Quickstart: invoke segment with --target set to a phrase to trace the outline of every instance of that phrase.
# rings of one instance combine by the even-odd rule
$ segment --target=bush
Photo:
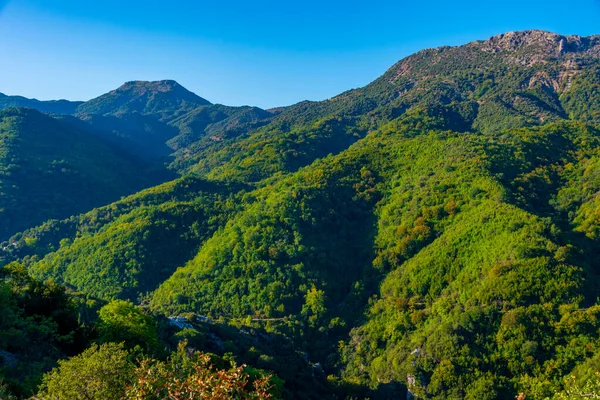
[[[179,347],[177,352],[173,354],[167,362],[152,360],[144,360],[136,371],[137,381],[127,392],[127,398],[133,400],[154,400],[169,399],[173,400],[196,399],[214,400],[231,399],[271,399],[275,398],[270,376],[258,376],[253,380],[245,367],[232,365],[222,368],[218,368],[210,355],[198,352],[189,353],[184,342]]]
[[[93,345],[81,354],[66,360],[59,361],[59,366],[44,376],[41,390],[38,395],[39,399],[54,400],[122,400],[125,393],[125,388],[133,382],[134,365],[128,359],[128,352],[124,350],[122,344],[109,343],[98,346]]]

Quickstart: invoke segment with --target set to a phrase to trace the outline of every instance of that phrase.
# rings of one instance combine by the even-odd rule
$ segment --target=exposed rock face
[[[508,57],[508,59],[521,65],[534,65],[547,59],[584,57],[588,56],[595,57],[600,57],[600,36],[584,37],[574,35],[572,36],[565,36],[549,32],[536,30],[528,30],[530,31],[510,32],[495,36],[487,40],[474,42],[467,45],[490,53],[508,52],[515,53]]]
[[[411,391],[416,384],[416,378],[414,375],[410,374],[408,375],[407,376],[407,381],[408,389],[406,395],[406,400],[412,400],[416,398],[413,392]]]
[[[483,41],[475,41],[465,45],[453,47],[446,46],[423,50],[400,61],[385,74],[389,82],[394,82],[405,77],[411,77],[428,76],[435,71],[438,65],[442,65],[446,62],[455,62],[461,60],[472,68],[485,68],[500,64],[525,67],[531,67],[537,64],[545,64],[549,62],[560,62],[564,70],[571,70],[587,64],[590,59],[600,59],[600,35],[587,37],[577,36],[565,36],[549,32],[534,30],[529,31],[511,32],[495,36]]]
[[[169,323],[170,325],[175,326],[180,329],[184,329],[184,328],[196,330],[190,323],[188,323],[186,318],[181,316],[171,316],[173,317],[168,317]]]
[[[530,31],[510,32],[494,36],[484,41],[473,42],[474,46],[480,43],[482,50],[495,52],[503,50],[510,51],[514,51],[526,47],[535,46],[539,46],[548,52],[552,52],[555,48],[564,48],[567,42],[571,42],[576,46],[581,45],[581,37],[577,36],[570,36],[568,37],[553,33],[542,31],[532,30]]]

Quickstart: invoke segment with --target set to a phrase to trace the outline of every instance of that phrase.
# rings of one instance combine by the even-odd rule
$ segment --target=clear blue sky
[[[189,89],[213,102],[235,105],[249,104],[264,107],[287,105],[303,100],[323,100],[351,88],[363,86],[379,76],[396,61],[422,48],[458,44],[512,30],[543,29],[565,34],[591,35],[600,33],[600,0],[584,0],[422,1],[352,0],[341,1],[313,0],[210,0],[171,0],[167,1],[145,0],[0,0],[0,92],[44,99],[65,98],[73,100],[87,100],[115,88],[127,80],[175,79]]]

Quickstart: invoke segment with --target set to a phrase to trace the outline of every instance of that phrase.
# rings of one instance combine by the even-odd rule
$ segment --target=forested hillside
[[[231,139],[267,123],[274,114],[255,107],[230,107],[212,104],[172,81],[145,82],[137,81],[126,83],[117,89],[87,102],[71,102],[72,107],[57,108],[53,106],[64,102],[41,102],[24,98],[0,97],[0,119],[0,226],[0,242],[19,232],[51,219],[62,219],[112,202],[141,189],[171,180],[184,173],[186,166],[198,161],[193,154],[216,147],[226,139]],[[27,108],[9,108],[13,105]]]
[[[0,240],[4,241],[16,232],[34,226],[52,218],[63,218],[110,202],[162,181],[170,176],[160,164],[146,161],[131,156],[85,132],[32,109],[11,108],[0,112]]]
[[[61,114],[72,114],[82,102],[76,102],[64,100],[40,101],[36,99],[30,99],[20,96],[10,96],[0,93],[0,110],[15,107],[27,107],[36,109],[42,112]]]
[[[0,202],[38,210],[21,217],[9,210],[0,262],[4,265],[0,304],[6,310],[0,342],[1,394],[23,397],[37,393],[41,399],[240,398],[581,399],[600,394],[600,303],[600,37],[561,36],[539,30],[506,34],[461,46],[424,50],[398,62],[373,83],[321,102],[305,102],[275,110],[213,105],[171,81],[133,82],[82,105],[73,114],[53,118],[31,110],[13,109],[3,112],[5,154],[35,154],[36,170],[49,171],[44,156],[65,150],[70,167],[90,175],[85,193],[69,188],[69,181],[33,177],[30,160],[15,169],[61,193],[45,200],[63,207],[55,215],[35,202],[25,179],[4,180]],[[41,138],[34,140],[39,125],[54,135],[74,135],[84,142],[39,149]],[[182,175],[135,193],[159,173],[138,172],[141,165],[165,164],[160,174]],[[96,193],[132,194],[117,201]],[[42,321],[48,329],[36,330],[31,321]],[[85,373],[90,381],[81,383],[72,378]],[[44,119],[44,124],[26,124],[29,118]],[[97,203],[72,199],[90,195]],[[123,187],[108,192],[104,185]],[[136,159],[135,167],[121,164]],[[30,340],[40,347],[23,346]]]

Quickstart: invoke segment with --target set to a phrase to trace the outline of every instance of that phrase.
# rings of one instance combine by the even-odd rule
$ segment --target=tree
[[[303,305],[302,312],[303,315],[308,316],[309,323],[312,325],[316,324],[324,315],[327,311],[325,306],[326,298],[324,290],[319,290],[313,285],[307,292],[305,296],[305,304]]]
[[[38,398],[48,400],[119,400],[123,399],[126,387],[132,383],[134,366],[128,359],[128,352],[124,349],[122,344],[108,343],[99,346],[94,344],[80,355],[58,362],[59,366],[44,376]]]
[[[124,342],[128,348],[133,348],[139,346],[148,352],[153,353],[159,351],[159,341],[157,336],[155,323],[151,316],[145,314],[141,308],[128,301],[120,300],[115,300],[101,308],[99,312],[99,321],[98,328],[100,332],[100,338],[101,342]]]

